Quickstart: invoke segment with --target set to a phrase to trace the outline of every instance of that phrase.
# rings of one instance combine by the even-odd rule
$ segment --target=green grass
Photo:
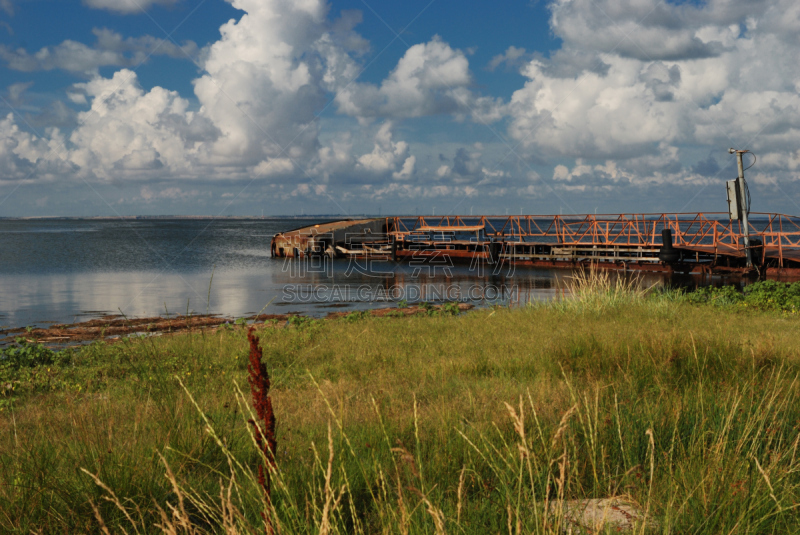
[[[787,315],[797,315],[800,311],[800,282],[788,284],[776,281],[758,281],[744,287],[743,291],[739,291],[732,286],[712,287],[703,287],[685,296],[687,301],[698,304],[709,304],[717,306],[740,308],[752,308],[763,310],[780,311]]]
[[[173,532],[263,533],[262,510],[273,516],[282,533],[559,533],[561,500],[625,496],[649,512],[649,533],[788,533],[800,531],[800,479],[797,449],[800,438],[800,322],[780,311],[692,304],[684,294],[639,291],[635,286],[596,278],[579,281],[578,299],[514,309],[477,310],[467,314],[381,318],[354,315],[335,321],[300,321],[259,331],[265,360],[272,379],[278,446],[272,507],[266,507],[254,475],[260,460],[248,427],[247,345],[243,328],[133,340],[109,346],[97,344],[3,374],[2,382],[17,376],[17,386],[5,392],[0,419],[0,532],[89,532],[168,533],[182,522],[192,527]]]

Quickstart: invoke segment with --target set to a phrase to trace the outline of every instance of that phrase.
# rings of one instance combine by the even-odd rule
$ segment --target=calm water
[[[467,265],[428,267],[384,262],[360,263],[338,260],[323,264],[270,258],[270,240],[274,233],[321,222],[317,219],[293,220],[222,220],[100,220],[0,221],[0,325],[10,327],[85,320],[109,314],[124,314],[131,317],[179,313],[214,313],[230,316],[252,315],[262,310],[267,313],[299,312],[319,316],[333,311],[396,305],[397,300],[418,301],[460,300],[475,303],[504,303],[551,298],[559,291],[559,280],[570,273],[517,267],[496,273]]]

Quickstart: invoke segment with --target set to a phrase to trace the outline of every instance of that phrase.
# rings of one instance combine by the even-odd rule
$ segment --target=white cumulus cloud
[[[437,35],[430,41],[412,46],[408,49],[390,74],[379,86],[367,83],[355,83],[342,89],[335,98],[340,112],[357,117],[368,118],[378,117],[405,118],[438,115],[474,115],[480,120],[496,120],[500,118],[499,101],[488,97],[477,96],[469,89],[472,79],[467,58],[461,50],[454,49]]]
[[[794,59],[800,51],[797,36],[800,29],[800,7],[789,0],[743,2],[739,0],[710,0],[701,4],[689,3],[676,4],[654,0],[557,0],[551,4],[551,28],[563,41],[563,48],[548,59],[536,57],[520,70],[526,78],[525,86],[514,92],[508,105],[509,133],[525,154],[551,158],[576,158],[598,162],[577,164],[565,174],[563,164],[553,178],[573,185],[592,182],[607,187],[668,181],[694,184],[709,173],[693,173],[694,162],[681,162],[681,151],[687,147],[710,147],[721,152],[730,146],[769,151],[787,159],[800,144],[800,67]],[[617,167],[615,173],[605,167],[612,159]]]
[[[92,31],[96,38],[96,42],[92,47],[73,40],[66,40],[56,46],[44,47],[32,54],[22,48],[13,49],[4,45],[0,45],[0,58],[12,69],[25,72],[42,71],[57,69],[90,75],[96,75],[100,67],[113,66],[137,66],[145,61],[152,55],[165,55],[176,58],[191,58],[197,55],[198,51],[195,42],[187,41],[179,47],[168,40],[164,40],[148,35],[136,38],[124,38],[119,33],[105,28],[100,29],[96,28]]]
[[[366,171],[378,175],[383,175],[390,172],[395,179],[407,179],[413,175],[415,166],[415,157],[409,153],[409,145],[404,141],[393,141],[392,129],[393,123],[387,122],[380,127],[376,135],[374,147],[370,153],[364,154],[358,158],[356,169]]]
[[[798,178],[800,155],[800,5],[794,0],[708,0],[704,2],[665,2],[661,0],[553,0],[550,4],[550,27],[562,46],[546,56],[504,43],[483,73],[505,66],[524,76],[506,100],[478,92],[466,51],[449,45],[445,36],[427,37],[407,49],[383,80],[373,83],[358,80],[371,45],[355,31],[362,15],[355,10],[333,15],[324,0],[229,0],[244,15],[221,26],[219,39],[200,52],[192,42],[177,46],[150,36],[127,37],[110,30],[96,29],[94,45],[69,40],[33,51],[0,46],[0,56],[10,68],[25,71],[61,69],[79,75],[85,82],[69,87],[62,102],[28,124],[49,126],[36,133],[26,131],[19,119],[8,115],[0,123],[0,165],[4,180],[31,180],[72,174],[109,180],[213,180],[258,178],[284,194],[424,198],[451,195],[541,196],[549,190],[606,192],[624,188],[707,184],[727,178],[724,150],[733,145],[761,153],[761,184]],[[491,124],[493,132],[506,132],[504,156],[481,145],[444,140],[440,146],[415,139],[412,126],[418,118],[435,116]],[[131,67],[152,53],[198,58],[202,71],[193,82],[195,99],[160,86],[143,89]],[[86,0],[87,5],[123,13],[135,12],[130,1]],[[15,104],[33,98],[25,82],[5,89]],[[151,200],[189,198],[178,190],[152,189]],[[97,74],[104,65],[122,68],[107,79]],[[319,118],[329,104],[339,116]],[[159,2],[150,1],[138,2],[146,9]],[[322,131],[334,123],[337,131]]]
[[[140,13],[153,5],[162,5],[169,6],[177,3],[181,0],[83,0],[83,3],[89,7],[99,9],[103,9],[125,14]]]

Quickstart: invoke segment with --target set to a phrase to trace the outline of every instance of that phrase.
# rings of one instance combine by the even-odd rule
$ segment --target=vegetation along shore
[[[422,307],[423,313],[355,313],[328,320],[272,318],[158,337],[124,338],[113,344],[98,342],[57,352],[27,341],[3,348],[0,363],[0,532],[19,533],[564,533],[612,532],[614,525],[587,526],[570,512],[583,500],[612,498],[629,506],[637,533],[792,533],[800,531],[800,386],[800,284],[767,282],[750,285],[744,294],[731,287],[690,292],[641,289],[634,283],[591,272],[575,279],[571,298],[519,307],[462,311],[456,306]]]

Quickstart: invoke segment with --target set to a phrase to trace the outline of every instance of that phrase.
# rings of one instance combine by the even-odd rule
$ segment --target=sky
[[[727,211],[724,182],[737,176],[731,148],[752,150],[745,158],[753,212],[800,213],[800,2],[789,0],[511,0],[496,2],[465,0],[332,0],[0,0],[0,217],[39,216],[405,214],[551,214]]]

